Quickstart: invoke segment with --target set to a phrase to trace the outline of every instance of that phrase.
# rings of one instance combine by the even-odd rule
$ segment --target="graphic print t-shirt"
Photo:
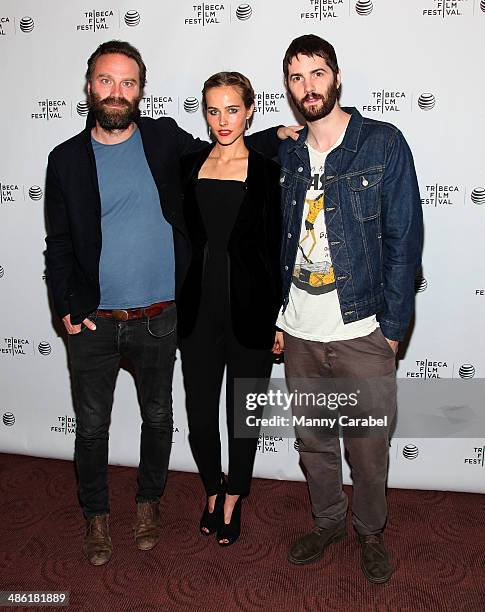
[[[340,305],[336,289],[334,270],[330,254],[324,215],[325,201],[324,186],[324,168],[327,155],[342,142],[345,131],[332,148],[323,153],[314,149],[307,143],[311,169],[311,182],[307,191],[305,200],[297,255],[293,272],[288,304],[284,314],[280,313],[277,325],[290,334],[303,339],[324,342],[351,339],[368,335],[378,327],[376,317],[372,316],[355,322],[344,324],[341,314]]]

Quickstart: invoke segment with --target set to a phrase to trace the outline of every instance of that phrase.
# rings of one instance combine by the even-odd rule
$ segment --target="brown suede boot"
[[[86,529],[83,547],[83,551],[90,563],[96,566],[100,566],[106,564],[112,556],[112,542],[109,534],[108,515],[106,514],[86,519]]]
[[[388,552],[384,544],[382,533],[372,535],[364,535],[358,534],[359,541],[362,547],[361,566],[364,574],[368,580],[374,583],[385,583],[390,579],[394,571],[394,569],[390,561]]]
[[[159,501],[143,502],[137,503],[137,520],[134,528],[135,534],[135,542],[138,548],[145,551],[150,550],[157,544],[160,536],[160,516]]]
[[[314,562],[321,558],[326,548],[332,543],[340,541],[346,534],[345,520],[338,524],[333,529],[329,528],[327,529],[316,526],[308,533],[298,539],[292,546],[287,557],[288,561],[296,565],[303,565]]]

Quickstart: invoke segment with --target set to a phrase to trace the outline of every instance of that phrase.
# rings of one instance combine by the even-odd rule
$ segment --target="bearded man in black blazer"
[[[142,416],[135,541],[140,550],[151,550],[160,538],[159,501],[166,481],[173,429],[171,389],[176,346],[176,287],[183,278],[188,263],[179,182],[179,159],[184,153],[200,149],[205,144],[184,131],[170,118],[141,118],[138,109],[145,83],[146,69],[139,51],[126,42],[111,41],[101,44],[88,60],[87,88],[93,121],[79,134],[56,147],[49,155],[46,183],[47,242],[46,259],[48,280],[55,308],[67,331],[71,376],[77,421],[75,456],[79,485],[79,499],[87,523],[83,549],[92,565],[103,565],[111,558],[112,548],[108,522],[109,508],[107,476],[109,427],[115,383],[121,357],[129,359],[133,367]],[[278,143],[276,128],[254,135],[252,144],[268,155],[277,155]],[[278,130],[280,137],[289,136],[291,128]]]

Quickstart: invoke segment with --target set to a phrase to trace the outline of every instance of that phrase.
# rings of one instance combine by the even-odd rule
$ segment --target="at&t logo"
[[[461,186],[448,184],[446,185],[436,184],[425,185],[425,196],[421,200],[423,206],[431,206],[435,207],[462,204],[464,200],[464,190]]]
[[[177,106],[177,100],[169,95],[150,95],[142,98],[140,104],[140,112],[142,116],[146,116],[156,118],[163,116],[172,116],[176,114]]]
[[[193,97],[187,97],[184,102],[183,107],[184,105],[184,110],[188,113],[196,113],[199,108],[199,102],[197,98]]]
[[[242,21],[245,21],[250,19],[252,15],[252,9],[250,5],[248,4],[242,4],[237,7],[236,12],[236,18]]]
[[[15,423],[15,418],[14,414],[10,412],[7,412],[3,414],[3,418],[2,419],[5,426],[13,426]]]
[[[366,16],[371,14],[373,10],[373,4],[371,0],[358,0],[355,6],[355,9],[358,15],[362,16]]]
[[[477,187],[472,190],[471,195],[471,199],[474,204],[479,205],[485,204],[485,188],[481,187]]]
[[[33,30],[35,26],[34,21],[31,17],[27,16],[25,16],[20,19],[19,26],[20,30],[24,33],[31,33]]]
[[[316,20],[321,21],[325,19],[331,19],[340,17],[344,8],[344,0],[308,0],[305,11],[300,12],[300,20]]]
[[[184,18],[184,25],[196,25],[205,26],[213,24],[221,24],[225,14],[225,6],[221,4],[200,3],[202,4],[192,4],[192,12],[191,17]],[[245,7],[250,5],[241,5]],[[246,15],[246,12],[242,13]]]
[[[59,100],[45,99],[37,102],[37,107],[36,112],[31,113],[31,118],[35,120],[44,120],[48,121],[63,118],[67,105],[65,100]]]
[[[408,97],[404,91],[400,90],[382,90],[371,91],[371,98],[368,104],[362,106],[363,112],[371,112],[383,114],[389,112],[398,112],[404,110],[408,104]]]
[[[13,202],[17,201],[19,193],[19,185],[15,184],[7,183],[7,184],[0,182],[0,205],[3,204],[13,203]]]
[[[29,189],[28,193],[31,200],[36,201],[41,200],[43,196],[43,192],[40,186],[36,185],[32,185]]]
[[[88,31],[93,32],[101,30],[108,30],[114,23],[114,10],[91,10],[84,12],[82,18],[83,22],[76,26],[76,31]]]
[[[262,91],[255,94],[255,111],[262,114],[273,113],[277,113],[281,112],[281,105],[284,104],[285,98],[285,94],[280,91]]]
[[[282,437],[277,437],[264,434],[260,434],[258,438],[258,442],[257,451],[263,454],[266,453],[278,453],[283,449],[284,445],[284,441]]]
[[[442,360],[421,359],[415,361],[415,370],[406,372],[406,378],[421,378],[430,379],[434,378],[451,377],[445,375],[450,374],[448,364],[446,361]]]
[[[5,272],[4,268],[0,265],[0,278],[2,278],[4,276]]]
[[[408,444],[403,447],[403,449],[402,453],[404,458],[409,460],[413,460],[417,458],[419,454],[419,450],[417,446],[413,444]]]
[[[464,463],[469,466],[479,467],[483,468],[485,465],[485,446],[480,447],[473,447],[473,455],[464,459]]]
[[[38,345],[38,350],[41,355],[46,356],[51,354],[52,350],[51,346],[48,342],[44,341],[41,341]]]
[[[427,92],[428,93],[423,93],[419,95],[417,103],[418,103],[418,107],[422,110],[427,111],[431,110],[435,107],[436,101],[434,94]]]
[[[135,27],[139,25],[141,20],[141,17],[138,11],[134,10],[130,10],[125,13],[124,18],[125,24],[129,27]]]
[[[87,115],[89,111],[89,103],[85,100],[81,101],[79,101],[76,106],[76,110],[78,114],[78,115],[83,117]]]
[[[434,17],[441,18],[462,16],[464,10],[470,6],[469,0],[433,0],[430,4],[429,8],[422,9],[422,15],[428,17]]]
[[[422,276],[417,276],[415,279],[415,292],[418,293],[424,292],[427,288],[428,284],[427,280]]]
[[[461,379],[469,379],[474,377],[476,371],[474,366],[472,364],[466,363],[467,364],[462,364],[459,368],[458,373]]]

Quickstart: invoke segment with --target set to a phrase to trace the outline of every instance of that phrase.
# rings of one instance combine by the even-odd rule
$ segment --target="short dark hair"
[[[240,92],[245,108],[248,109],[254,104],[255,98],[255,94],[253,88],[249,79],[242,74],[234,71],[232,72],[220,72],[213,75],[206,80],[203,86],[202,95],[202,101],[204,110],[207,110],[206,98],[206,94],[208,90],[216,87],[227,86],[237,87]]]
[[[283,61],[283,71],[286,82],[288,79],[289,65],[296,56],[300,55],[304,55],[308,57],[317,56],[323,58],[336,77],[339,70],[337,58],[334,47],[327,41],[313,34],[308,35],[304,35],[294,39],[291,43],[286,52]]]
[[[103,55],[110,54],[121,54],[133,59],[137,64],[139,68],[140,91],[144,88],[146,81],[146,67],[139,51],[128,42],[117,40],[110,40],[99,45],[89,58],[87,62],[87,67],[86,78],[89,83],[91,81],[93,68],[98,58]]]

